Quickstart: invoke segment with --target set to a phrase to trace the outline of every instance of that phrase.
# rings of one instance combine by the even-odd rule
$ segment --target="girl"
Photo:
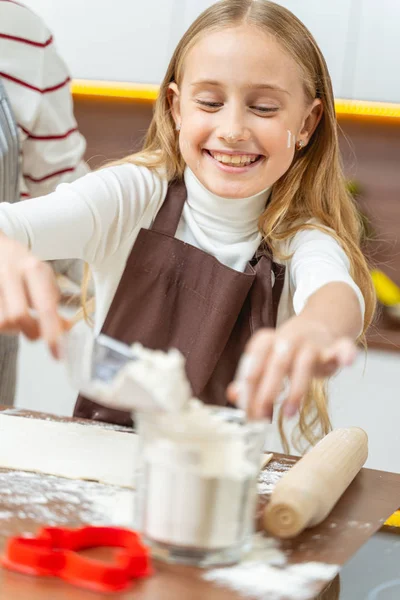
[[[25,203],[0,206],[0,250],[1,330],[20,330],[32,339],[42,336],[56,353],[56,342],[65,325],[57,312],[57,292],[51,272],[40,260],[79,257],[89,262],[96,287],[95,329],[129,343],[137,340],[152,348],[178,347],[186,357],[188,375],[196,395],[209,403],[226,404],[226,389],[245,350],[236,380],[228,389],[229,401],[245,405],[252,418],[268,417],[287,377],[291,386],[282,412],[291,417],[301,405],[300,431],[312,444],[318,427],[326,434],[329,422],[321,380],[355,359],[355,340],[364,333],[374,313],[374,296],[368,269],[360,248],[361,223],[346,187],[340,164],[332,87],[325,62],[311,34],[291,12],[267,0],[221,0],[204,12],[186,32],[174,53],[161,88],[143,150],[110,167],[88,175],[73,184],[60,186],[54,194]],[[129,418],[79,398],[74,415],[119,422]],[[30,315],[29,306],[37,310],[37,319]]]

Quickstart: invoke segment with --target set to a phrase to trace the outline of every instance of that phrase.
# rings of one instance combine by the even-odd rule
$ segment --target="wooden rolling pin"
[[[289,538],[294,537],[308,527],[312,527],[320,523],[324,520],[365,463],[368,455],[368,438],[366,433],[360,428],[335,429],[325,437],[283,476],[274,489],[269,503],[265,508],[263,517],[265,529],[272,534],[281,538]]]

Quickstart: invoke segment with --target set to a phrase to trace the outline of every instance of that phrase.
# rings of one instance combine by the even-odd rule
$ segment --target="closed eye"
[[[250,106],[251,109],[262,113],[274,113],[278,111],[279,109],[278,107],[274,107],[256,106]]]
[[[196,102],[202,106],[203,106],[210,109],[217,109],[223,106],[223,104],[219,102],[211,102],[200,100],[196,100]]]

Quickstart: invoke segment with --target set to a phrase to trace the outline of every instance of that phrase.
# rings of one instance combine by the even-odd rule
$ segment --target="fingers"
[[[254,418],[272,417],[274,404],[282,390],[285,379],[289,374],[296,349],[294,345],[284,339],[278,339],[274,343],[270,353],[269,360],[265,370],[259,381],[258,387],[254,392],[249,410]]]
[[[74,325],[74,321],[63,317],[61,317],[63,332],[68,332]]]
[[[33,257],[29,257],[26,261],[24,267],[25,280],[30,301],[31,307],[37,312],[41,336],[47,342],[54,357],[59,359],[58,340],[64,330],[63,321],[57,310],[60,293],[51,267]]]
[[[337,365],[336,369],[338,368],[352,365],[357,356],[357,348],[354,342],[348,338],[342,338],[336,342],[325,351],[321,353],[321,364],[327,364],[332,361]]]
[[[311,380],[315,377],[329,377],[335,374],[340,367],[349,366],[353,363],[357,355],[357,349],[353,341],[343,337],[326,350],[320,352],[314,345],[306,345],[301,347],[294,361],[290,377],[290,389],[289,394],[284,406],[284,414],[290,418],[297,412],[301,404],[308,392]]]
[[[316,377],[328,377],[332,376],[341,368],[351,366],[354,362],[358,353],[357,347],[353,341],[347,338],[342,338],[321,353],[320,359],[316,371]]]
[[[255,334],[248,344],[244,353],[240,361],[235,380],[228,389],[228,396],[231,401],[236,402],[239,407],[248,412],[251,417],[253,410],[253,399],[255,391],[258,387],[259,381],[265,370],[266,362],[273,344],[274,334],[272,330],[264,329]]]
[[[265,329],[257,333],[251,340],[241,361],[235,381],[228,387],[228,397],[241,408],[245,409],[250,419],[272,418],[273,407],[282,391],[285,381],[290,378],[290,389],[284,405],[284,414],[288,417],[294,416],[307,394],[311,380],[315,377],[327,377],[333,375],[340,367],[352,365],[357,355],[357,349],[354,343],[349,339],[343,338],[326,348],[325,343],[301,339],[294,337],[278,335],[272,330]]]
[[[57,356],[57,340],[65,327],[65,323],[57,313],[59,293],[53,272],[50,266],[38,260],[22,245],[0,234],[0,331],[6,333],[22,333],[32,340],[36,339],[41,336],[47,341],[54,356]],[[36,312],[34,316],[31,309]]]
[[[37,339],[39,335],[39,327],[37,321],[30,315],[26,292],[22,280],[15,271],[10,271],[6,274],[5,283],[2,287],[1,292],[1,318],[2,329],[9,333],[17,333],[22,332],[28,339],[33,340]]]
[[[315,372],[315,367],[318,361],[318,352],[314,346],[308,345],[300,350],[297,354],[293,362],[290,378],[290,388],[289,393],[284,405],[284,413],[286,417],[290,418],[294,416],[298,410],[303,400],[307,394],[310,384]]]

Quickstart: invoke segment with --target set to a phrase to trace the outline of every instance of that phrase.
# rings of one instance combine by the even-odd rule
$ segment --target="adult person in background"
[[[66,66],[56,49],[52,34],[42,20],[28,8],[11,0],[0,0],[0,100],[1,104],[0,119],[0,200],[9,202],[41,196],[52,192],[60,183],[72,181],[87,173],[89,169],[83,160],[86,144],[84,137],[79,133],[73,110],[73,101],[70,90],[70,76]],[[18,338],[0,336],[0,404],[12,406],[15,393]],[[61,261],[54,266],[58,272],[66,272],[73,280],[79,277],[81,270],[73,261]],[[16,167],[18,171],[18,178],[14,186]]]

